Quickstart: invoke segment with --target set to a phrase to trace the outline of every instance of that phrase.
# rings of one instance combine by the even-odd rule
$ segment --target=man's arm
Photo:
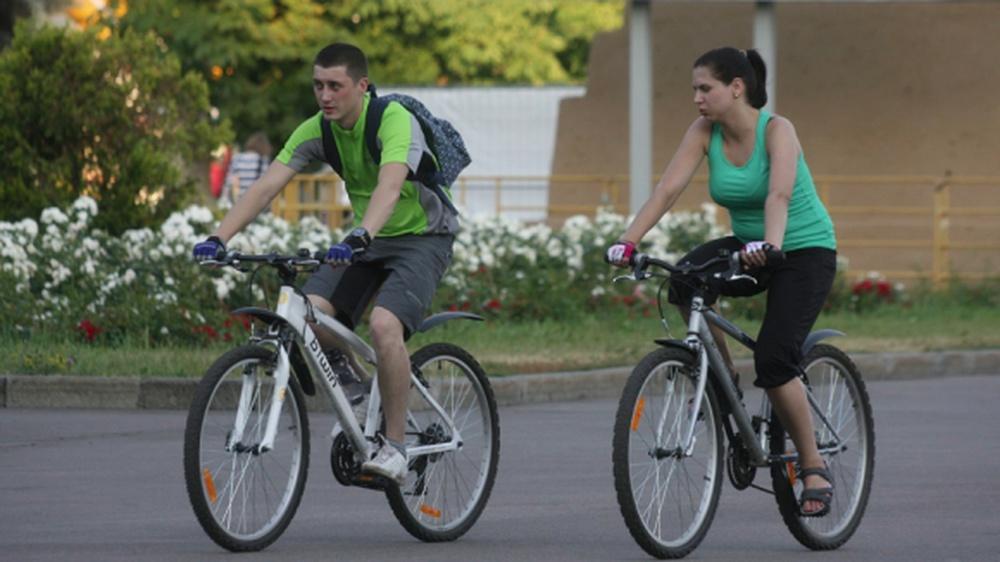
[[[401,190],[409,171],[406,164],[395,162],[385,163],[379,168],[378,183],[372,194],[369,205],[366,210],[361,225],[373,238],[389,219],[401,194]]]
[[[290,181],[296,173],[294,169],[278,161],[273,161],[264,174],[253,183],[225,216],[214,234],[226,243],[256,217]]]

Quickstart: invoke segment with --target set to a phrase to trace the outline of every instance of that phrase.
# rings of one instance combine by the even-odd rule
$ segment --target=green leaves
[[[310,88],[312,58],[319,49],[334,41],[354,43],[368,54],[371,78],[378,84],[542,84],[580,82],[585,78],[590,41],[595,33],[621,27],[623,7],[622,0],[350,0],[327,2],[316,0],[147,0],[130,4],[128,13],[119,26],[158,33],[182,62],[184,69],[199,72],[211,85],[212,103],[235,124],[239,140],[256,130],[266,130],[271,138],[284,138],[303,118],[316,111]]]
[[[192,184],[184,175],[183,164],[207,153],[229,135],[228,127],[210,123],[207,86],[197,74],[182,74],[179,61],[161,48],[154,35],[129,31],[100,41],[94,33],[22,24],[16,28],[14,42],[0,54],[0,165],[5,172],[0,179],[0,220],[34,216],[47,206],[65,206],[84,193],[96,199],[102,210],[96,226],[114,233],[159,222],[184,202]]]

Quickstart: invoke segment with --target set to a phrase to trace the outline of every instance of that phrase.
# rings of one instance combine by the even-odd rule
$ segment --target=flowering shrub
[[[857,312],[863,312],[884,304],[898,302],[904,294],[904,286],[900,283],[892,283],[879,273],[874,271],[868,273],[864,278],[851,285],[851,309]]]
[[[9,297],[0,302],[0,311],[5,317],[4,329],[27,335],[37,332],[68,335],[75,331],[86,341],[132,338],[154,343],[170,341],[205,341],[245,333],[244,325],[226,324],[229,310],[264,298],[263,288],[274,285],[274,280],[259,276],[254,295],[247,294],[247,276],[233,269],[211,270],[197,267],[191,260],[191,248],[214,228],[216,219],[207,208],[194,206],[171,215],[158,229],[130,229],[117,238],[91,226],[98,207],[92,198],[80,197],[67,212],[54,208],[44,210],[38,223],[29,218],[15,223],[0,223],[0,287]],[[320,222],[307,218],[294,227],[279,219],[264,215],[231,241],[230,246],[248,251],[260,251],[329,246],[333,237]]]
[[[44,333],[95,341],[139,340],[151,343],[228,341],[246,334],[248,322],[231,318],[227,311],[274,298],[277,279],[267,267],[254,279],[254,292],[249,292],[249,275],[230,268],[215,270],[198,267],[190,258],[192,246],[213,231],[217,219],[206,207],[194,206],[172,214],[160,227],[129,230],[116,237],[93,227],[98,208],[93,198],[81,197],[68,209],[45,208],[38,221],[0,222],[0,287],[6,297],[0,304],[6,327],[25,335]],[[570,317],[609,307],[627,307],[646,311],[653,302],[657,284],[611,283],[613,276],[625,273],[604,263],[603,252],[625,229],[628,218],[602,211],[593,219],[581,216],[570,218],[560,230],[541,224],[530,225],[499,218],[466,218],[455,245],[453,262],[438,291],[434,309],[468,310],[493,317],[514,318]],[[307,218],[294,225],[264,214],[231,241],[228,247],[247,252],[292,252],[299,248],[322,249],[344,236],[342,231],[331,232],[317,220]],[[722,234],[715,222],[715,206],[706,206],[699,212],[672,212],[646,236],[640,249],[673,260],[696,244]]]
[[[471,310],[513,318],[539,318],[571,316],[610,305],[648,305],[657,285],[649,283],[612,285],[612,278],[625,272],[609,267],[604,261],[604,251],[625,231],[628,219],[600,209],[594,219],[580,215],[569,218],[559,231],[540,223],[529,225],[501,217],[466,219],[456,241],[452,266],[437,294],[438,306],[455,310]],[[650,252],[664,259],[675,259],[694,246],[722,233],[715,221],[715,206],[706,204],[700,212],[671,212],[644,238],[640,250]]]

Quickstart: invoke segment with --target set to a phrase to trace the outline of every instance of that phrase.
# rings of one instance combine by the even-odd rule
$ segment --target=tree
[[[124,28],[155,31],[181,60],[185,69],[199,72],[210,82],[213,104],[234,123],[239,139],[260,128],[275,138],[285,138],[300,120],[316,111],[310,88],[312,58],[319,49],[333,41],[352,42],[367,51],[371,75],[379,84],[539,84],[580,82],[585,78],[589,42],[595,33],[621,26],[623,0],[341,0],[335,3],[318,0],[148,0],[130,3],[127,14],[116,24]]]
[[[92,196],[99,203],[98,226],[114,233],[128,228],[156,224],[184,203],[194,184],[182,171],[185,164],[208,155],[209,151],[232,135],[227,125],[213,125],[209,116],[208,89],[203,78],[194,72],[182,73],[178,60],[155,35],[131,31],[101,40],[91,31],[80,32],[46,26],[35,28],[23,20],[17,24],[12,44],[0,54],[0,173],[0,221],[35,216],[47,206],[66,206],[83,193]]]

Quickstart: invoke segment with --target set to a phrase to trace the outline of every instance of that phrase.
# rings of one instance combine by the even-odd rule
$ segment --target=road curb
[[[17,408],[188,409],[198,381],[190,379],[48,375],[0,375],[0,407]],[[615,367],[595,370],[490,377],[499,405],[609,398],[618,397],[633,367]],[[915,379],[933,377],[969,375],[1000,375],[1000,349],[994,350],[852,354],[866,381]],[[744,376],[744,384],[749,384],[749,374],[753,372],[752,361],[744,359],[736,362],[736,367]],[[325,410],[330,406],[319,397],[308,399],[309,408]]]

